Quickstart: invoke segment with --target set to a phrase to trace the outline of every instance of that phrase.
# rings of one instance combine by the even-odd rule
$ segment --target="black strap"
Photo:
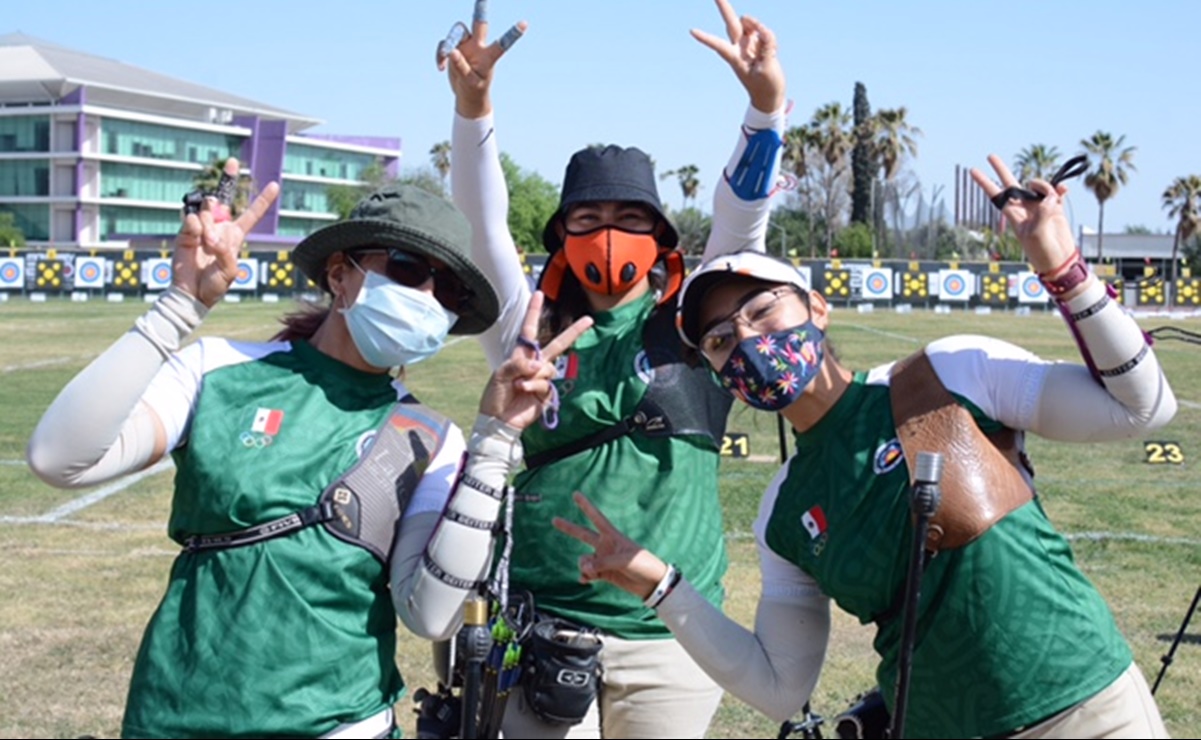
[[[263,524],[232,532],[213,535],[193,535],[184,540],[184,548],[187,553],[213,549],[223,549],[248,545],[292,533],[298,530],[333,519],[334,515],[332,504],[328,502],[322,502],[302,510]]]
[[[657,431],[666,427],[666,420],[661,412],[657,414],[652,410],[653,404],[645,402],[636,409],[634,413],[619,422],[592,434],[564,445],[525,457],[525,464],[528,469],[544,466],[567,457],[604,444],[640,429],[651,431]]]
[[[1178,327],[1168,326],[1161,326],[1150,330],[1146,334],[1150,337],[1157,340],[1162,340],[1173,339],[1189,343],[1197,344],[1201,344],[1201,334],[1189,331]]]
[[[1088,160],[1087,155],[1080,154],[1066,161],[1049,180],[1050,184],[1054,187],[1066,179],[1078,176],[1086,171],[1088,166]],[[1032,201],[1042,201],[1044,196],[1029,189],[1015,185],[1004,189],[992,197],[991,201],[996,208],[1003,209],[1010,199],[1017,199]]]

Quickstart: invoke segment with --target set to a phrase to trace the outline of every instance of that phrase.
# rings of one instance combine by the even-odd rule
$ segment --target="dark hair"
[[[307,340],[311,338],[330,314],[331,306],[307,302],[302,308],[287,314],[278,320],[285,326],[270,339],[273,341],[284,341]]]

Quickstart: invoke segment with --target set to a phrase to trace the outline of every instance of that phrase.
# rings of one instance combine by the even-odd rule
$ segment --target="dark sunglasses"
[[[412,253],[396,247],[387,248],[370,248],[351,251],[350,255],[357,262],[360,255],[385,252],[387,256],[385,272],[388,278],[401,285],[412,288],[419,287],[432,278],[434,282],[433,296],[445,308],[458,314],[474,295],[449,267],[435,267],[424,256]]]

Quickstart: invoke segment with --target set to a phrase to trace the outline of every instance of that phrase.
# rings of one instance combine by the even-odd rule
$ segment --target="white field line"
[[[58,523],[66,517],[125,489],[145,478],[174,467],[173,461],[168,457],[151,467],[137,473],[123,477],[106,486],[96,489],[45,514],[35,517],[14,517],[6,516],[0,517],[0,523]]]
[[[6,373],[30,370],[64,364],[85,359],[90,359],[92,355],[77,355],[79,356],[58,357],[27,363],[0,367],[0,373]]]
[[[875,334],[915,344],[921,342],[918,338],[890,332],[866,326],[848,322],[840,322],[838,326],[843,326],[856,329]]]

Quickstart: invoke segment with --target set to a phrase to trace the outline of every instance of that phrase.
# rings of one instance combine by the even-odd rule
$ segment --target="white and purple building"
[[[9,212],[27,240],[27,248],[78,251],[161,248],[178,230],[182,194],[192,190],[195,177],[215,161],[235,155],[256,184],[279,181],[282,195],[247,240],[250,251],[288,249],[313,229],[337,219],[326,199],[331,185],[362,185],[364,172],[375,165],[395,176],[399,169],[400,139],[305,134],[322,121],[109,59],[62,47],[21,34],[0,35],[0,213]]]

